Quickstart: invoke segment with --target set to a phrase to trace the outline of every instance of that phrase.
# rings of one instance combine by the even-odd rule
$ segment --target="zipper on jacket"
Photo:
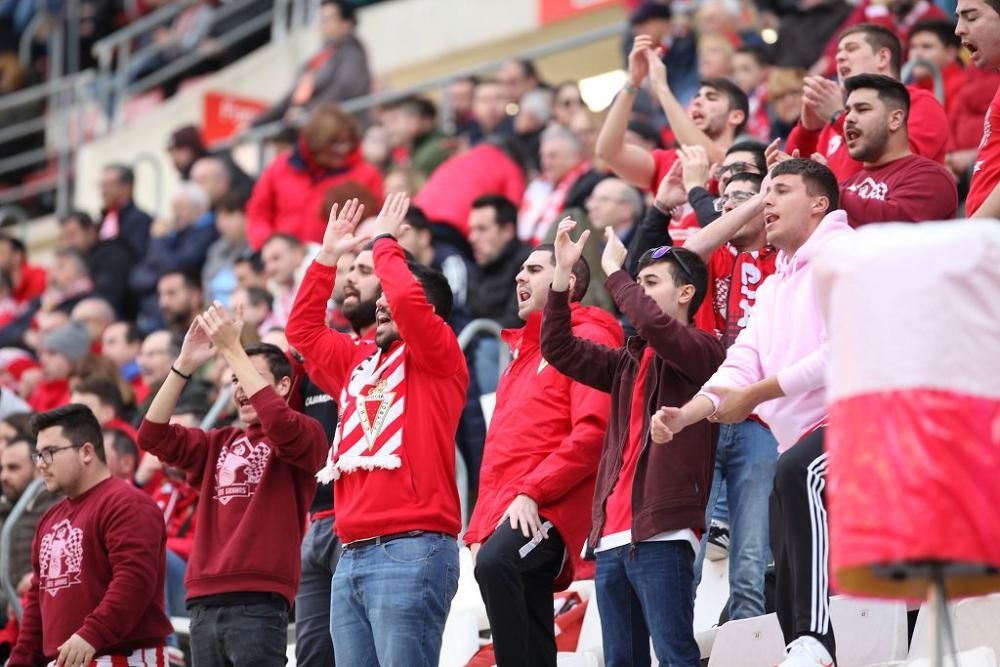
[[[635,522],[636,510],[636,488],[635,481],[638,470],[639,461],[648,448],[650,441],[648,434],[648,421],[646,426],[643,430],[640,451],[637,457],[635,472],[633,472],[631,505],[632,515],[630,559],[634,553],[636,544],[636,526]],[[659,383],[659,369],[655,363],[657,355],[654,350],[653,358],[649,361],[652,367],[654,382],[653,389],[649,398],[646,402],[647,412],[650,420],[653,413],[649,411],[655,407],[656,397],[657,394],[656,389]]]

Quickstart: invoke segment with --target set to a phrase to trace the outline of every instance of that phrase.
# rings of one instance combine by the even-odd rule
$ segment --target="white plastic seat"
[[[474,575],[474,566],[472,560],[471,552],[468,548],[462,547],[459,552],[460,560],[460,574],[458,588],[451,606],[452,611],[465,609],[473,611],[477,622],[477,628],[480,632],[489,629],[489,621],[479,587]]]
[[[1000,655],[1000,595],[994,595],[966,598],[948,605],[957,650],[961,652],[984,646],[992,648],[995,654]],[[919,610],[908,656],[911,661],[930,657],[930,639],[931,635],[930,618],[930,608],[925,603]]]
[[[726,622],[718,628],[709,660],[709,667],[772,667],[783,659],[785,646],[781,630],[774,613],[763,616]]]
[[[576,651],[572,652],[560,652],[557,657],[559,667],[603,667],[604,663],[601,622],[596,597],[592,596],[588,601],[581,628]]]
[[[957,656],[945,658],[945,664],[951,667],[997,667],[997,656],[993,649],[989,647],[980,647],[960,652]],[[933,661],[929,658],[924,658],[907,663],[905,667],[933,667]]]
[[[837,662],[840,667],[863,667],[872,663],[887,662],[905,659],[907,654],[907,620],[905,603],[843,596],[836,596],[831,599],[830,613],[835,635],[838,639],[845,638],[837,643]]]
[[[467,608],[457,608],[453,606],[447,619],[443,634],[441,652],[439,662],[439,667],[462,667],[472,658],[479,649],[479,632],[477,615],[474,610]]]
[[[725,558],[717,561],[704,560],[701,579],[696,594],[694,616],[694,630],[696,635],[717,626],[719,617],[729,598],[729,559]]]

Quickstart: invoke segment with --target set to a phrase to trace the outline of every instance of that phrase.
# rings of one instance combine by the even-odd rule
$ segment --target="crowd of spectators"
[[[14,235],[0,234],[0,522],[35,474],[24,415],[78,401],[91,407],[104,428],[111,473],[150,491],[165,513],[170,543],[167,584],[171,613],[183,614],[183,561],[189,556],[197,494],[180,474],[137,448],[136,430],[197,315],[216,301],[243,314],[243,343],[271,342],[295,356],[283,334],[304,276],[320,249],[331,208],[358,198],[373,217],[388,192],[405,192],[413,201],[397,239],[415,262],[443,272],[455,302],[448,324],[458,333],[475,318],[516,329],[524,294],[514,285],[534,247],[555,241],[561,218],[569,216],[594,237],[584,251],[591,273],[582,304],[603,308],[630,328],[605,285],[601,256],[608,238],[634,249],[696,240],[692,251],[709,265],[709,292],[692,321],[730,346],[749,310],[739,299],[774,270],[773,248],[764,242],[763,224],[707,242],[714,221],[756,198],[769,168],[796,157],[826,164],[838,180],[840,206],[852,228],[876,222],[939,220],[970,215],[1000,217],[996,137],[989,134],[1000,113],[1000,32],[986,33],[974,21],[1000,26],[997,0],[972,0],[957,29],[947,12],[933,2],[813,0],[752,5],[745,2],[633,3],[625,62],[627,84],[604,113],[590,110],[576,81],[550,82],[532,62],[510,59],[494,75],[457,79],[450,85],[446,111],[428,97],[410,97],[352,116],[336,104],[371,90],[371,75],[351,4],[326,0],[321,5],[322,48],[295,76],[286,95],[257,119],[258,125],[282,120],[290,128],[274,138],[283,148],[259,175],[249,176],[228,156],[207,150],[196,127],[181,127],[163,140],[182,182],[162,217],[135,204],[133,170],[128,164],[107,164],[100,174],[101,211],[73,211],[60,219],[58,247],[44,267]],[[464,350],[472,378],[457,437],[469,477],[468,497],[474,502],[486,430],[479,397],[497,390],[499,341],[482,335]],[[156,41],[164,45],[153,60],[134,63],[137,78],[180,53],[211,43],[215,2],[191,4]],[[173,420],[194,427],[230,380],[218,364],[203,370],[183,388]],[[326,317],[331,328],[351,332],[353,312],[342,307],[373,269],[356,260],[341,267]],[[762,579],[733,567],[733,614],[763,613]],[[86,2],[93,40],[121,21],[117,3]],[[11,36],[24,29],[35,2],[0,1],[0,21]],[[27,533],[15,532],[12,572],[17,583],[30,571]],[[718,253],[769,258],[770,268],[755,277]],[[36,521],[54,498],[42,494],[22,521]],[[235,420],[236,408],[227,403],[217,421]],[[718,470],[712,505],[726,494]],[[724,532],[730,519],[721,508],[714,525]],[[763,557],[740,565],[760,571]]]

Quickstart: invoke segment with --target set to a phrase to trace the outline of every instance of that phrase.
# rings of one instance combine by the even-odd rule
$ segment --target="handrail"
[[[379,105],[395,101],[436,88],[444,88],[454,80],[482,74],[497,69],[512,58],[527,59],[535,59],[562,52],[604,39],[621,35],[628,25],[626,21],[619,21],[539,46],[445,74],[426,81],[399,89],[383,91],[353,98],[340,103],[341,109],[348,113],[355,113]],[[240,144],[255,142],[272,135],[278,130],[287,126],[282,122],[277,121],[267,125],[249,128],[219,145],[218,149],[228,149]]]
[[[9,570],[12,545],[11,537],[17,523],[25,512],[28,506],[45,486],[44,480],[37,478],[30,483],[16,503],[8,516],[0,533],[0,582],[18,621],[22,619],[23,611],[19,597],[16,592],[16,582],[12,582]]]
[[[47,160],[51,154],[47,148],[43,147],[42,148],[34,149],[20,153],[12,157],[0,160],[0,173],[4,173],[32,165],[41,163]]]
[[[485,318],[481,318],[470,321],[461,331],[458,336],[458,341],[460,348],[464,351],[478,337],[482,335],[490,335],[499,339],[504,344],[501,335],[503,329],[500,324],[493,320]],[[511,357],[509,347],[505,344],[499,345],[499,368],[503,369],[510,363]]]
[[[43,115],[38,117],[29,119],[0,128],[0,142],[18,138],[31,134],[40,130],[44,130],[46,125],[46,119]]]
[[[160,211],[162,202],[163,191],[163,166],[157,156],[151,152],[145,151],[137,153],[133,158],[132,163],[133,169],[137,171],[137,167],[143,163],[147,163],[151,164],[155,173],[154,176],[155,189],[154,194],[154,211]]]
[[[68,75],[54,80],[50,80],[12,93],[4,94],[0,99],[0,111],[25,104],[32,101],[49,97],[55,94],[74,87],[81,78],[93,76],[93,70],[85,70],[84,72]]]
[[[914,59],[905,63],[901,72],[900,79],[905,83],[911,83],[913,72],[917,66],[921,66],[925,67],[931,71],[934,82],[934,92],[935,96],[942,105],[945,101],[945,91],[943,77],[942,73],[934,64],[924,60]]]
[[[180,13],[190,5],[194,4],[199,0],[176,0],[130,23],[125,26],[96,42],[92,48],[92,53],[99,59],[103,53],[110,55],[118,46],[129,41],[149,28],[164,23]]]
[[[140,94],[181,73],[189,67],[200,62],[207,57],[195,49],[176,59],[135,83],[126,85],[125,95],[131,95]],[[215,40],[223,49],[235,43],[271,22],[273,10],[267,10]],[[246,0],[247,4],[253,0]]]
[[[20,39],[18,52],[20,63],[24,66],[29,66],[31,63],[31,49],[35,36],[40,28],[48,17],[44,12],[39,12],[34,15],[25,28]]]
[[[200,429],[207,430],[213,428],[217,419],[222,412],[226,405],[230,400],[232,396],[233,388],[231,384],[225,384],[215,402],[200,424]]]

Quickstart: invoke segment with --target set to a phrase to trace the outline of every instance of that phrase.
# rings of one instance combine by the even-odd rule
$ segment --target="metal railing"
[[[17,523],[23,515],[29,505],[45,488],[45,482],[41,479],[34,479],[23,492],[6,519],[0,537],[0,584],[18,621],[22,620],[23,610],[16,590],[17,582],[11,580],[10,566],[12,543],[11,538]]]
[[[476,65],[452,71],[447,74],[407,87],[379,92],[351,99],[340,104],[341,108],[348,113],[355,113],[430,91],[438,91],[441,100],[439,122],[443,130],[449,131],[453,123],[450,113],[448,86],[456,80],[481,75],[497,70],[506,62],[513,58],[533,60],[581,47],[606,39],[619,36],[628,28],[627,21],[618,21],[539,46],[527,49]],[[281,120],[268,124],[250,128],[228,140],[217,145],[217,150],[229,150],[238,145],[260,143],[273,136],[288,125]]]

